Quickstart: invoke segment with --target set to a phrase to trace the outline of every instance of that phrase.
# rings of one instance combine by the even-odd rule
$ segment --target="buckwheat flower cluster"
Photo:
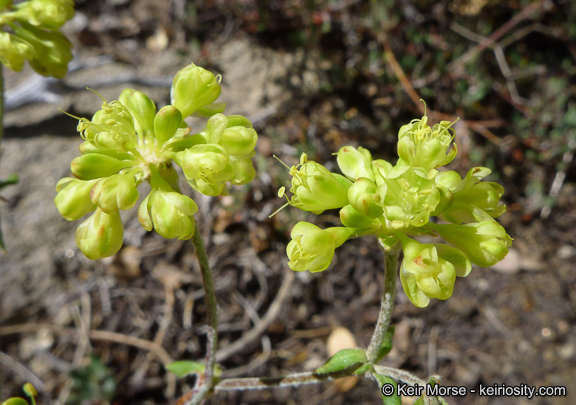
[[[66,75],[68,62],[72,59],[71,44],[59,29],[65,22],[74,16],[74,2],[70,0],[31,0],[18,3],[13,5],[11,0],[0,0],[0,48],[0,62],[12,70],[21,71],[25,61],[28,61],[32,68],[41,75],[62,78]]]
[[[76,241],[81,251],[89,258],[96,259],[113,255],[122,247],[123,229],[119,211],[132,209],[139,200],[138,186],[145,181],[151,184],[151,190],[138,207],[138,219],[146,230],[154,229],[165,238],[191,239],[195,231],[194,214],[199,210],[193,199],[181,193],[179,187],[179,176],[173,164],[180,166],[189,185],[203,194],[213,196],[228,194],[228,185],[243,185],[254,179],[255,171],[251,160],[257,140],[257,134],[248,118],[237,115],[223,116],[224,104],[215,102],[221,91],[218,77],[202,68],[192,64],[176,73],[172,87],[172,103],[157,110],[155,104],[144,93],[130,89],[123,90],[118,100],[103,103],[101,109],[90,119],[81,118],[77,129],[84,141],[80,146],[81,155],[72,161],[71,170],[74,177],[63,178],[57,184],[56,207],[64,218],[72,221],[92,213],[77,229]],[[193,114],[210,117],[201,132],[194,134],[183,119]]]
[[[492,266],[506,256],[512,240],[501,225],[494,220],[505,211],[505,206],[499,203],[505,189],[496,183],[480,181],[490,174],[490,169],[482,167],[472,168],[463,179],[458,173],[441,168],[453,160],[457,152],[452,124],[445,120],[430,127],[427,115],[400,128],[398,146],[399,159],[395,165],[381,159],[373,159],[368,150],[349,146],[341,148],[337,155],[337,163],[343,175],[331,172],[318,163],[311,161],[303,153],[299,164],[290,168],[292,179],[288,204],[317,214],[329,209],[339,209],[342,226],[323,230],[307,222],[300,222],[293,228],[287,250],[291,270],[316,272],[325,270],[333,258],[335,249],[351,238],[371,234],[376,235],[386,247],[400,242],[404,253],[400,271],[401,285],[412,303],[418,307],[426,307],[432,298],[444,300],[451,296],[456,277],[466,277],[471,270],[471,263],[484,267]],[[448,243],[420,243],[414,237],[420,235],[440,236]],[[283,196],[286,189],[282,187],[278,195]]]

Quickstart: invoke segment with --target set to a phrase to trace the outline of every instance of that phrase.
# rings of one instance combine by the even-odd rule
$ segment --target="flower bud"
[[[291,269],[295,271],[304,271],[317,272],[325,270],[331,262],[335,252],[335,249],[346,241],[353,231],[348,228],[330,228],[323,230],[310,223],[304,222],[300,222],[294,226],[291,234],[292,240],[287,247],[287,254],[290,260],[288,264]]]
[[[90,192],[96,181],[97,180],[84,181],[69,177],[60,179],[56,186],[57,195],[54,201],[57,208],[61,215],[67,220],[71,221],[76,220],[82,217],[86,214],[95,210],[97,206],[90,200]]]
[[[138,213],[138,217],[140,222],[145,229],[151,230],[153,226],[157,233],[166,238],[190,239],[193,235],[195,231],[195,221],[193,216],[198,210],[196,203],[190,198],[174,191],[170,188],[166,181],[162,179],[158,173],[152,172],[152,189],[149,195],[144,199],[139,208]]]
[[[342,176],[331,172],[321,165],[312,161],[307,161],[307,156],[303,154],[299,165],[291,167],[290,173],[293,177],[291,191],[293,195],[289,203],[295,207],[318,214],[328,209],[342,208],[349,203],[348,200],[347,192],[352,184],[349,180]]]
[[[93,215],[92,215],[76,229],[76,243],[85,256],[93,260],[114,255],[120,250],[123,242],[123,227],[119,213],[110,215],[97,208]]]
[[[13,28],[16,35],[31,45],[35,52],[35,56],[29,62],[33,69],[38,73],[44,76],[50,76],[58,78],[63,78],[67,72],[67,66],[73,57],[71,50],[72,45],[63,34],[58,31],[44,31],[23,22],[19,25],[14,25]]]
[[[472,263],[482,267],[488,267],[492,266],[504,258],[507,254],[508,250],[512,243],[512,239],[506,232],[503,227],[481,210],[476,207],[473,211],[475,219],[479,222],[462,225],[441,224],[429,224],[430,227],[447,241],[466,254]]]
[[[212,103],[219,97],[221,90],[219,79],[210,72],[192,63],[188,66],[180,70],[176,75],[173,82],[171,92],[171,104],[180,110],[183,117],[187,117],[203,107]]]
[[[82,155],[93,153],[101,154],[113,157],[119,160],[128,160],[133,159],[133,156],[128,153],[118,153],[117,151],[109,149],[103,149],[96,146],[92,143],[88,141],[85,141],[80,144],[79,149]]]
[[[172,138],[182,122],[182,114],[177,108],[171,105],[167,105],[159,110],[153,120],[154,134],[160,145],[164,144],[167,141]]]
[[[374,202],[374,195],[377,188],[373,181],[367,178],[361,177],[348,189],[348,200],[355,210],[364,215],[371,218],[377,218],[383,215],[383,209]]]
[[[256,172],[253,164],[251,159],[235,159],[230,161],[232,168],[234,172],[234,176],[228,181],[234,185],[243,185],[248,183],[254,179]]]
[[[35,56],[35,49],[27,42],[14,35],[4,32],[0,32],[0,62],[11,70],[18,71],[22,70],[25,60],[32,60]]]
[[[71,170],[74,176],[82,180],[91,180],[110,176],[117,173],[122,169],[134,166],[137,162],[126,160],[120,160],[111,156],[97,153],[90,153],[76,158],[71,162]]]
[[[189,184],[194,188],[204,194],[212,196],[220,195],[223,191],[226,182],[234,176],[234,172],[230,162],[229,156],[223,147],[213,144],[207,144],[203,145],[197,145],[176,154],[175,161],[181,166]]]
[[[116,174],[109,177],[98,180],[92,189],[90,196],[93,203],[98,205],[101,210],[110,215],[114,214],[119,210],[129,210],[135,205],[139,197],[139,194],[136,187],[136,181],[133,174]]]
[[[240,126],[234,126],[236,127],[227,128],[223,133],[222,137],[218,143],[224,147],[231,156],[245,156],[253,152],[258,139],[258,135],[254,129]]]
[[[357,149],[351,146],[345,146],[340,149],[337,155],[337,159],[338,165],[345,176],[354,181],[361,177],[367,178],[374,181],[374,176],[372,168],[372,158],[369,151],[361,147]]]
[[[360,213],[354,209],[351,204],[345,206],[341,209],[339,213],[341,222],[345,227],[352,228],[360,228],[379,229],[382,225],[378,219],[374,219]]]
[[[74,2],[71,0],[30,0],[15,5],[15,10],[13,15],[17,20],[25,22],[37,27],[50,30],[54,30],[59,28],[68,20],[74,16]]]
[[[142,136],[151,135],[154,130],[154,120],[156,112],[156,107],[153,101],[144,93],[131,89],[125,89],[121,94],[119,98],[120,103],[128,110],[133,119],[133,126],[136,132]]]
[[[223,114],[217,113],[210,117],[207,122],[206,126],[202,133],[205,137],[208,143],[219,144],[223,134],[226,129],[228,125],[228,121],[227,117]]]

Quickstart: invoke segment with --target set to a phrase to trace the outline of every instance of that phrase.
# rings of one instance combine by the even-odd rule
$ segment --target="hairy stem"
[[[308,372],[291,374],[279,377],[265,377],[243,378],[230,378],[222,380],[214,387],[215,391],[255,390],[275,388],[285,388],[318,383],[352,375],[352,372],[346,371],[322,374],[317,374],[313,372]]]
[[[3,65],[4,64],[0,63],[0,142],[2,141],[4,134],[4,116],[5,112],[4,95],[4,76]]]
[[[216,362],[217,342],[217,305],[215,293],[215,289],[211,271],[209,264],[206,250],[198,229],[196,229],[192,240],[200,267],[202,277],[208,316],[208,337],[207,360],[206,369],[203,378],[203,384],[195,395],[186,402],[186,405],[198,405],[208,396],[214,385],[213,379]]]
[[[398,270],[398,260],[401,249],[399,241],[387,251],[381,241],[380,242],[385,258],[384,285],[380,311],[376,327],[369,346],[367,350],[367,359],[369,363],[377,363],[380,359],[380,350],[390,324],[395,297],[396,285],[396,281]]]

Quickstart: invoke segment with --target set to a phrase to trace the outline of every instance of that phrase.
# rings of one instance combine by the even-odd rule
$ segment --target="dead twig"
[[[448,65],[448,71],[454,73],[458,73],[464,66],[468,62],[474,57],[488,47],[494,44],[504,35],[517,25],[517,24],[526,19],[533,13],[539,10],[544,5],[544,0],[538,0],[528,6],[495,31],[483,41],[455,60]],[[440,72],[437,70],[423,78],[414,81],[414,86],[418,88],[422,87],[440,78]]]
[[[105,341],[137,347],[141,349],[149,351],[155,354],[159,361],[165,366],[173,362],[172,358],[161,346],[149,341],[131,336],[108,331],[93,330],[88,332],[89,339],[94,340]],[[0,328],[0,336],[4,336],[12,334],[23,333],[33,333],[37,332],[43,328],[48,328],[54,333],[64,335],[70,335],[80,339],[80,334],[77,329],[67,328],[49,324],[37,324],[28,323],[24,324],[18,324]],[[171,373],[167,373],[168,385],[168,389],[173,386],[175,387],[176,377]]]
[[[275,318],[283,305],[286,298],[287,298],[294,279],[294,272],[290,271],[286,271],[282,284],[274,300],[265,315],[258,324],[239,339],[228,346],[219,350],[216,354],[216,361],[221,362],[238,352],[253,344],[268,327]]]
[[[3,352],[0,352],[0,364],[8,369],[12,372],[19,375],[23,381],[30,382],[37,389],[41,392],[44,392],[46,389],[45,385],[42,380],[29,370],[23,365],[8,355]]]
[[[401,67],[398,63],[388,42],[385,40],[384,45],[386,58],[405,91],[422,114],[426,111],[420,97],[416,92],[404,73]],[[494,120],[476,121],[462,120],[462,124],[463,124],[479,133],[491,142],[497,145],[500,143],[500,139],[486,128],[490,127],[500,127],[504,125],[503,120]],[[458,117],[448,114],[442,113],[432,110],[427,110],[430,116],[440,120],[454,121],[458,119]]]

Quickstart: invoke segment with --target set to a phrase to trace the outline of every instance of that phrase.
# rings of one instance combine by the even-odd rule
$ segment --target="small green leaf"
[[[401,405],[402,401],[400,397],[397,393],[397,382],[389,376],[385,376],[375,373],[373,374],[377,381],[381,392],[384,405]]]
[[[315,370],[315,374],[328,374],[335,373],[346,370],[353,371],[364,365],[367,361],[365,351],[362,349],[344,349],[338,352],[334,355],[321,367]]]
[[[13,397],[15,398],[10,398],[1,404],[4,405],[28,405],[27,401],[21,398]]]
[[[421,397],[417,398],[414,402],[413,405],[425,405],[424,399]]]
[[[383,358],[391,351],[393,343],[393,338],[395,330],[395,325],[391,325],[387,330],[385,334],[384,340],[383,340],[378,352],[378,355],[376,360],[375,363],[377,363]]]
[[[191,361],[176,361],[166,366],[165,368],[180,378],[192,374],[200,374],[205,372],[206,366],[202,363]]]
[[[26,383],[23,387],[23,391],[30,397],[33,397],[38,395],[38,393],[34,386],[30,383]]]
[[[19,180],[19,178],[17,174],[13,173],[14,174],[11,174],[7,177],[3,179],[0,179],[0,189],[1,189],[7,186],[17,184]]]

